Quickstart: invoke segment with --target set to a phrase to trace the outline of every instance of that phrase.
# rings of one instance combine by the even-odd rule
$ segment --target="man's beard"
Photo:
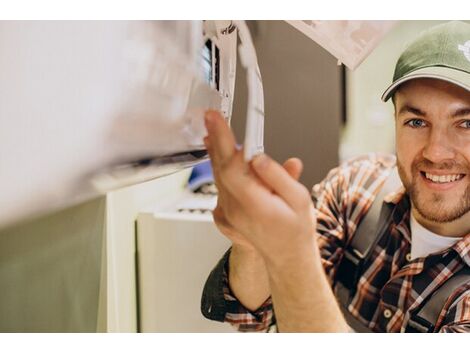
[[[425,165],[433,169],[446,170],[453,166],[448,163],[434,164],[427,160],[422,160],[418,162],[413,162],[411,170],[412,174],[412,180],[407,179],[403,165],[397,160],[397,166],[400,177],[413,205],[421,217],[429,221],[440,223],[446,223],[454,221],[460,218],[470,211],[470,185],[467,186],[461,197],[457,200],[455,205],[449,204],[446,200],[445,194],[440,194],[429,190],[429,199],[423,199],[422,195],[423,191],[418,190],[418,178],[421,177],[418,166]],[[465,177],[469,177],[467,172]]]

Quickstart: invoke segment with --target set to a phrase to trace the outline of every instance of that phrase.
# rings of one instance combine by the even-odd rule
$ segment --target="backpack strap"
[[[337,271],[336,276],[337,286],[343,286],[348,292],[347,297],[338,297],[344,304],[348,304],[354,295],[362,270],[363,265],[372,254],[372,250],[386,231],[392,216],[393,205],[384,203],[385,196],[398,188],[401,183],[396,166],[391,171],[381,187],[381,189],[364,217],[359,224],[352,239],[350,244],[345,249],[343,257]]]
[[[371,332],[371,330],[363,325],[360,321],[349,312],[348,307],[356,291],[359,278],[363,272],[363,265],[369,258],[374,247],[386,231],[392,215],[393,205],[387,204],[383,202],[386,195],[398,188],[401,184],[396,166],[390,172],[387,178],[381,186],[381,189],[373,201],[370,207],[359,224],[351,242],[345,249],[344,253],[336,274],[335,294],[338,299],[341,310],[350,327],[356,332]]]
[[[470,283],[470,267],[466,266],[465,268],[454,274],[451,278],[446,281],[422,304],[420,309],[412,314],[406,328],[405,332],[433,332],[441,311],[447,300],[456,289],[466,283]]]

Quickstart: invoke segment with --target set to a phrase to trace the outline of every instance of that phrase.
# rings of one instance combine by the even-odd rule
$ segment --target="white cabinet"
[[[234,330],[230,325],[208,320],[200,313],[200,305],[203,286],[211,270],[229,247],[231,243],[218,232],[213,222],[210,210],[215,204],[215,196],[192,195],[188,193],[178,201],[165,209],[150,209],[139,214],[137,225],[137,251],[139,330],[143,332],[233,332]]]

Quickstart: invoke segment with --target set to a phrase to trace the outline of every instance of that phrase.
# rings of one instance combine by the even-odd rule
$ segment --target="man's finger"
[[[264,154],[260,154],[253,159],[252,166],[258,177],[270,188],[283,199],[294,209],[299,209],[305,206],[307,200],[309,200],[308,191],[302,185],[292,178],[290,174],[279,164],[266,155]]]
[[[283,165],[284,169],[289,173],[291,177],[297,181],[299,180],[301,174],[303,169],[303,165],[300,159],[296,158],[290,158],[284,162]]]
[[[299,158],[290,158],[283,163],[283,167],[294,180],[298,181],[300,177],[303,167],[303,165]],[[258,177],[256,176],[256,181],[258,182],[268,189],[273,190],[265,183]],[[253,171],[255,175],[256,175],[257,175],[255,171]]]
[[[212,167],[213,174],[218,191],[219,196],[219,200],[226,198],[222,195],[227,194],[227,189],[225,188],[223,180],[220,174],[221,174],[222,169],[220,164],[217,160],[214,149],[210,141],[207,135],[204,139],[205,146],[209,154]],[[235,154],[232,158],[236,158],[236,154],[241,152],[235,150]]]
[[[223,164],[233,156],[236,151],[236,140],[230,128],[219,112],[210,110],[206,112],[205,119],[205,123],[208,134],[207,139],[210,145],[211,153],[211,157],[216,167],[221,163]]]

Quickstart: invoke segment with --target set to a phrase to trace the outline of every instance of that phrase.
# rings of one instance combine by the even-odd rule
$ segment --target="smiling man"
[[[396,156],[373,154],[351,160],[330,171],[323,181],[313,187],[312,195],[297,181],[303,164],[297,159],[290,159],[281,166],[264,154],[246,164],[229,128],[217,112],[210,112],[205,116],[208,135],[205,141],[210,154],[219,195],[213,218],[221,231],[234,244],[210,274],[203,293],[202,312],[208,318],[234,324],[240,331],[323,332],[367,331],[382,332],[470,332],[470,61],[467,50],[470,45],[470,25],[462,22],[451,22],[430,29],[419,36],[403,53],[397,63],[392,84],[383,95],[384,102],[393,97],[396,127]],[[369,225],[377,203],[380,210],[376,215],[375,228]],[[393,184],[396,169],[399,175],[398,184]]]
[[[397,162],[400,177],[412,201],[412,213],[417,222],[434,232],[447,237],[460,237],[470,230],[470,159],[470,95],[467,90],[446,81],[422,78],[404,83],[395,95],[396,110]]]

